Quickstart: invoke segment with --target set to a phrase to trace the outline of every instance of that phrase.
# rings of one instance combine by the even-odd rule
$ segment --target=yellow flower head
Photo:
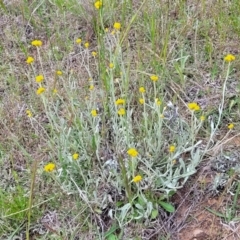
[[[56,75],[61,76],[63,74],[62,71],[58,70],[56,71]]]
[[[98,116],[97,115],[97,111],[98,110],[94,109],[91,111],[91,115],[94,117]]]
[[[53,95],[57,94],[57,92],[58,92],[56,88],[54,88],[53,91]]]
[[[139,101],[140,104],[144,104],[144,102],[145,102],[143,98],[140,98]]]
[[[78,153],[74,153],[72,156],[73,159],[76,160],[79,158],[79,154]]]
[[[93,57],[96,57],[97,56],[97,52],[93,51],[91,52],[93,53],[91,53]]]
[[[83,39],[79,38],[77,40],[76,38],[76,43],[79,44],[81,44],[82,40]]]
[[[113,63],[109,63],[109,68],[112,68],[110,69],[114,68],[114,64]]]
[[[127,151],[128,155],[130,155],[132,157],[136,157],[138,154],[137,150],[135,148],[131,148]]]
[[[115,22],[113,26],[114,29],[119,30],[120,30],[121,26],[121,23],[117,22]]]
[[[52,172],[55,168],[55,164],[53,163],[48,163],[48,164],[44,166],[44,170],[47,172]]]
[[[38,96],[39,95],[42,94],[44,91],[45,93],[45,88],[43,87],[39,87],[36,92]]]
[[[158,106],[161,105],[161,101],[157,98],[155,98],[155,102]]]
[[[125,109],[124,108],[120,108],[118,111],[118,115],[123,116],[121,115],[125,115]]]
[[[137,183],[141,181],[142,180],[142,176],[141,175],[137,175],[131,180],[136,183]]]
[[[37,83],[41,83],[44,79],[44,76],[43,75],[39,75],[35,77],[35,79]]]
[[[232,123],[231,122],[228,126],[228,130],[229,128],[230,130],[234,128],[234,124]]]
[[[35,40],[31,42],[32,46],[34,46],[38,47],[42,46],[42,41],[40,40]]]
[[[84,44],[85,48],[89,48],[89,44],[90,46],[89,42],[87,42]]]
[[[94,89],[94,85],[90,85],[89,88],[89,90],[93,90]]]
[[[27,116],[30,118],[32,117],[32,113],[28,108],[26,111]]]
[[[169,152],[171,153],[175,152],[176,148],[174,145],[170,145],[169,148]]]
[[[157,75],[152,75],[151,74],[150,79],[154,82],[158,81],[158,79],[159,79]]]
[[[201,115],[200,118],[201,121],[204,121],[205,120],[205,116],[203,115]]]
[[[188,103],[188,108],[193,111],[197,111],[200,110],[200,106],[195,102],[190,102],[192,103]]]
[[[28,56],[27,60],[26,58],[26,63],[29,64],[30,64],[34,62],[34,58],[30,56]]]
[[[120,98],[116,100],[115,103],[116,105],[120,105],[125,104],[125,99],[122,99]]]
[[[224,58],[225,61],[227,62],[231,62],[235,60],[235,56],[231,54],[227,54]]]
[[[102,1],[96,1],[94,4],[94,5],[96,9],[100,9],[102,6]]]
[[[144,87],[140,87],[139,90],[140,93],[145,93],[145,88]]]

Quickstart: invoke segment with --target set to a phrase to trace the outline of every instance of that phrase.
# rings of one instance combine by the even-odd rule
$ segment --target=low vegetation
[[[211,159],[221,155],[233,159],[232,154],[238,155],[238,149],[228,148],[234,139],[238,139],[239,99],[238,45],[240,33],[240,1],[164,1],[106,0],[98,1],[66,0],[18,1],[0,1],[0,115],[0,164],[1,168],[0,199],[0,239],[70,239],[105,239],[109,240],[126,239],[179,239],[180,225],[175,225],[179,204],[176,199],[182,189],[191,197],[192,187],[186,190],[186,186],[194,186],[200,195],[219,196],[224,200],[230,191],[233,197],[228,202],[228,213],[208,207],[208,211],[227,222],[238,221],[237,197],[240,189],[237,183],[239,169],[238,160],[226,169],[224,163],[213,166],[223,174],[217,174],[208,182],[200,176],[211,163]],[[181,221],[181,226],[189,221]]]

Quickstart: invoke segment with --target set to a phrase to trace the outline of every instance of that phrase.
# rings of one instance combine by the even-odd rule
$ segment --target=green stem
[[[26,233],[26,239],[29,240],[30,240],[30,235],[29,235],[31,220],[32,206],[33,204],[34,190],[36,175],[37,167],[37,162],[35,159],[34,162],[32,170],[31,183],[30,192],[28,208],[28,219]]]
[[[123,177],[125,188],[127,195],[128,201],[131,202],[132,198],[131,188],[130,183],[127,176],[127,171],[122,158],[120,156],[119,158],[119,163],[121,168],[121,172]]]

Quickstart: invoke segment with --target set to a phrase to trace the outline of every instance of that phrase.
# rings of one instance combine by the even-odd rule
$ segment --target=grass
[[[239,15],[240,10],[238,1],[178,1],[169,2],[161,1],[103,1],[103,6],[96,10],[94,2],[70,0],[37,1],[0,1],[0,68],[1,72],[0,79],[0,160],[2,181],[0,185],[1,224],[0,235],[2,239],[20,236],[25,239],[151,239],[172,239],[178,231],[167,224],[177,211],[173,198],[200,170],[203,164],[216,149],[223,151],[223,142],[238,135],[239,103],[238,66]],[[233,208],[229,221],[237,216],[237,197],[231,199]],[[238,196],[239,188],[227,185]],[[228,54],[237,58],[233,61],[225,58]]]

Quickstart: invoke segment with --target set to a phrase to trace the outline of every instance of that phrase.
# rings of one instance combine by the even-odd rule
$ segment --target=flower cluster
[[[122,99],[120,98],[116,100],[115,103],[117,105],[121,105],[125,104],[125,99]]]
[[[44,79],[44,76],[43,75],[39,75],[35,77],[35,79],[37,83],[41,83]]]
[[[125,109],[124,108],[120,108],[118,111],[118,115],[123,116],[121,115],[125,115]]]
[[[121,28],[121,23],[119,22],[115,22],[113,26],[114,29],[116,30],[120,30]]]
[[[33,63],[34,62],[34,58],[30,56],[28,56],[26,60],[26,63],[29,64]]]
[[[159,105],[157,106],[161,105],[161,101],[157,98],[155,98],[155,101],[156,105]]]
[[[47,172],[52,172],[55,168],[56,167],[54,163],[48,163],[48,164],[44,166],[44,170]]]
[[[176,149],[176,147],[174,145],[170,145],[169,147],[169,151],[170,153],[174,153]]]
[[[73,159],[76,160],[79,158],[79,154],[78,153],[74,153],[72,156]]]
[[[92,117],[96,117],[98,114],[97,115],[97,110],[95,109],[94,108],[91,112]]]
[[[113,63],[109,63],[109,68],[112,69],[114,68],[114,64]]]
[[[140,87],[139,90],[140,93],[145,93],[145,88],[144,87]]]
[[[227,54],[224,58],[225,61],[227,62],[231,62],[235,60],[235,56],[231,54]]]
[[[62,71],[58,70],[56,71],[56,75],[61,76],[63,74]]]
[[[43,93],[44,91],[45,93],[45,88],[43,87],[39,87],[36,92],[37,95],[39,95]]]
[[[130,148],[127,152],[129,156],[134,157],[136,157],[138,155],[138,151],[134,148]]]
[[[85,42],[84,44],[85,48],[89,48],[90,45],[89,42]]]
[[[103,4],[102,5],[102,1],[96,1],[94,4],[94,5],[96,9],[100,9],[101,8]]]
[[[32,46],[34,46],[38,47],[42,46],[42,41],[40,40],[35,40],[31,42]]]
[[[32,117],[32,113],[28,108],[26,111],[27,116],[30,118]]]
[[[190,102],[192,103],[188,103],[188,108],[192,111],[196,111],[200,110],[200,106],[195,102]]]
[[[158,79],[159,79],[157,75],[152,75],[151,74],[150,79],[154,82],[158,81]]]
[[[142,176],[141,175],[137,175],[131,180],[136,183],[137,183],[141,181],[142,180]]]

